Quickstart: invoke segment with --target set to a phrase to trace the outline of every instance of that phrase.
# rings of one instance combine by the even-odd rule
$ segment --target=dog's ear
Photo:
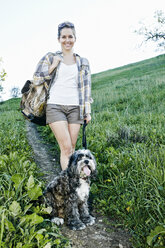
[[[70,157],[69,159],[68,166],[67,170],[70,177],[73,177],[74,173],[74,168],[73,164],[74,164],[75,157],[74,152]]]
[[[77,154],[79,153],[75,152],[70,156],[69,161],[67,171],[70,178],[72,178],[76,176],[77,174]]]

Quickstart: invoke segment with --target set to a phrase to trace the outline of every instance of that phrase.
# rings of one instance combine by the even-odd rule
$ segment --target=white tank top
[[[56,80],[53,84],[50,90],[49,98],[47,102],[49,104],[69,105],[79,105],[79,101],[78,82],[78,71],[77,64],[69,65],[67,65],[62,62],[61,61],[58,73],[58,76]]]

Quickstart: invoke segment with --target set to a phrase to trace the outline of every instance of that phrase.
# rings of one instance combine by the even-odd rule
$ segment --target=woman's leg
[[[71,135],[75,137],[76,136],[69,133],[74,133],[74,132],[71,127],[71,132],[69,131],[70,129],[67,121],[57,121],[59,122],[54,122],[50,124],[49,125],[55,136],[60,148],[61,152],[60,157],[60,161],[62,170],[64,170],[67,168],[68,164],[69,157],[72,153],[72,139],[74,139],[75,138],[71,138]]]
[[[68,127],[71,140],[72,146],[72,154],[75,150],[75,148],[79,132],[80,128],[80,124],[69,124]]]

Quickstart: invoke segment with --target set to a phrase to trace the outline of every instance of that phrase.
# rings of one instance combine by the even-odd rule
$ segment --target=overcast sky
[[[74,23],[76,28],[77,40],[74,49],[74,51],[83,57],[87,57],[91,66],[91,72],[95,73],[114,68],[127,64],[138,61],[158,55],[161,52],[156,52],[152,46],[146,46],[139,48],[138,46],[141,42],[141,38],[133,32],[138,26],[139,21],[152,21],[155,10],[161,10],[165,11],[165,0],[159,0],[154,1],[150,0],[61,0],[0,0],[0,56],[3,60],[3,65],[8,75],[5,82],[3,84],[4,88],[3,100],[9,98],[9,91],[12,87],[17,86],[21,88],[27,79],[32,79],[38,61],[48,52],[53,52],[61,49],[57,39],[57,28],[58,24],[64,21],[69,21]]]

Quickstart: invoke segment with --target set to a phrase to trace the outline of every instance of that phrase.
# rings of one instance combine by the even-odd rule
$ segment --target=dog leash
[[[85,119],[84,122],[83,127],[83,131],[82,144],[84,149],[87,149],[86,134],[85,129],[86,129],[87,123]]]

